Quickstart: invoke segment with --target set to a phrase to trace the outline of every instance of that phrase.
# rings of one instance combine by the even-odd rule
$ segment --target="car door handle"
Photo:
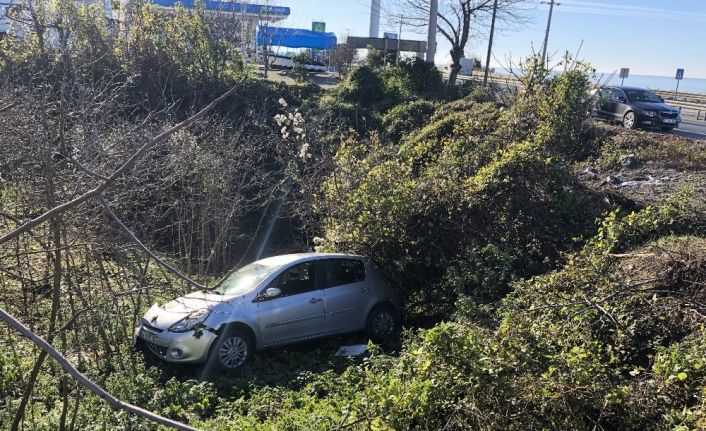
[[[366,293],[370,291],[370,288],[368,287],[361,287],[360,290],[361,293]]]
[[[316,304],[322,301],[322,299],[320,298],[311,298],[309,301],[310,304]]]

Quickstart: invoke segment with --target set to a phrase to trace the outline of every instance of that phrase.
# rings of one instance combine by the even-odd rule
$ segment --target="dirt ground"
[[[309,76],[311,82],[320,86],[324,89],[336,87],[340,82],[340,80],[337,73],[329,72],[319,72],[317,73],[311,73]],[[290,76],[291,70],[282,69],[269,70],[267,79],[274,82],[283,82],[289,84],[295,83],[295,80]],[[257,73],[259,77],[264,79],[264,67],[260,66],[259,65]]]
[[[678,193],[683,190],[691,191],[694,196],[694,203],[706,213],[706,171],[681,171],[671,168],[666,168],[654,163],[648,163],[644,165],[634,169],[604,170],[592,167],[592,172],[581,168],[577,173],[582,182],[592,189],[598,191],[607,191],[621,196],[627,199],[634,201],[642,206],[659,203],[669,196]]]
[[[669,197],[682,192],[690,194],[692,207],[706,216],[706,141],[686,138],[667,133],[657,133],[642,131],[629,131],[622,128],[599,123],[595,125],[609,136],[597,155],[588,160],[575,165],[574,174],[587,187],[601,194],[631,203],[638,207],[659,204]]]

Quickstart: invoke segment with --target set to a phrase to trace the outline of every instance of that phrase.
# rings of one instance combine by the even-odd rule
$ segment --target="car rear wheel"
[[[637,124],[636,121],[636,117],[634,112],[630,111],[631,112],[628,112],[624,115],[622,123],[625,128],[630,129],[635,129]]]
[[[366,334],[375,342],[383,342],[392,340],[398,332],[399,324],[397,314],[391,306],[384,304],[380,304],[373,308],[368,317],[366,325]]]
[[[217,339],[211,351],[208,363],[216,369],[220,371],[230,371],[240,368],[252,358],[254,351],[254,341],[250,335],[245,331],[241,329],[233,327],[227,327]]]

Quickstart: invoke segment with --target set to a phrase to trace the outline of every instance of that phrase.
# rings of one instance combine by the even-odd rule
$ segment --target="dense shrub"
[[[438,293],[450,302],[458,292],[466,292],[483,302],[494,301],[507,292],[509,282],[517,277],[540,273],[552,268],[563,252],[571,248],[572,238],[589,233],[602,204],[573,180],[567,167],[539,145],[529,142],[507,145],[495,133],[502,123],[502,115],[493,103],[474,104],[470,111],[453,113],[405,138],[398,148],[373,143],[364,149],[352,142],[342,147],[336,157],[335,175],[326,182],[319,210],[324,218],[328,248],[374,255],[397,286],[409,294],[412,302],[428,300],[439,290],[439,283],[454,287]],[[491,267],[500,271],[495,284],[487,285]],[[474,268],[479,272],[476,278],[465,268]],[[459,268],[455,273],[446,271],[450,267]]]
[[[386,92],[385,83],[376,69],[366,65],[360,65],[352,70],[345,78],[338,89],[341,98],[347,102],[357,104],[368,107],[386,100]]]
[[[507,138],[514,141],[530,139],[558,156],[572,160],[580,160],[596,153],[596,142],[584,138],[589,127],[588,116],[591,101],[588,95],[592,70],[589,65],[579,62],[573,63],[562,74],[553,74],[546,70],[542,61],[533,60],[524,71],[523,80],[525,91],[520,94],[511,108],[503,133]]]
[[[502,120],[501,113],[493,103],[479,104],[474,103],[463,111],[455,111],[433,122],[407,136],[401,143],[399,152],[400,156],[414,167],[414,172],[419,173],[423,166],[435,161],[443,154],[452,155],[468,159],[470,157],[483,161],[487,161],[488,152],[492,153],[496,149],[498,144],[492,135],[499,126]],[[480,166],[477,162],[466,166],[472,170]]]
[[[345,78],[341,84],[332,94],[340,102],[353,104],[364,110],[374,113],[382,113],[406,100],[423,97],[439,98],[443,96],[443,85],[440,74],[434,66],[418,59],[401,61],[399,65],[393,66],[378,67],[368,64],[362,64],[352,70]]]
[[[441,73],[433,63],[424,61],[417,58],[400,60],[400,64],[391,70],[398,69],[403,73],[408,83],[407,84],[413,94],[437,99],[442,97],[444,89],[444,84],[442,78]]]
[[[382,124],[386,139],[396,143],[402,138],[406,136],[425,125],[435,110],[437,105],[433,102],[423,99],[419,99],[411,102],[399,105],[387,112],[383,118]]]
[[[627,430],[700,429],[705,425],[704,394],[706,333],[699,303],[706,293],[703,282],[706,278],[705,238],[696,236],[671,236],[695,216],[677,202],[624,217],[607,216],[598,234],[560,270],[517,283],[517,289],[500,304],[485,325],[460,318],[408,336],[399,357],[392,358],[373,348],[371,356],[337,375],[307,376],[301,389],[260,389],[249,399],[223,405],[224,411],[236,411],[232,425],[221,424],[218,429],[265,429],[292,426],[326,430],[338,423],[354,429],[410,429],[435,430],[440,428],[479,430],[576,429],[623,429]],[[465,302],[464,310],[477,319],[479,309]],[[620,244],[632,244],[627,253],[614,254]],[[661,238],[653,245],[643,243],[646,238]],[[213,420],[204,424],[218,426]]]

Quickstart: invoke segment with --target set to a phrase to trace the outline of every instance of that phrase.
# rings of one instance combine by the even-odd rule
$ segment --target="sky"
[[[548,46],[548,51],[557,57],[567,50],[592,64],[598,71],[610,73],[624,67],[630,68],[630,74],[643,75],[674,76],[676,68],[684,68],[686,78],[706,78],[706,0],[556,0],[562,4],[555,6]],[[280,25],[310,29],[312,20],[326,21],[328,31],[336,33],[340,39],[346,35],[367,36],[369,28],[370,0],[277,0],[270,3],[291,7],[291,16]],[[519,28],[504,31],[495,37],[491,66],[508,66],[510,57],[514,62],[540,49],[547,23],[548,7],[537,0],[527,0],[524,12],[528,22]],[[479,29],[466,48],[466,57],[477,56],[485,60],[487,45],[487,29]],[[450,63],[449,45],[439,33],[436,60],[437,65]],[[397,26],[389,24],[383,11],[380,31],[399,32]],[[402,37],[423,40],[424,36],[403,28]]]

